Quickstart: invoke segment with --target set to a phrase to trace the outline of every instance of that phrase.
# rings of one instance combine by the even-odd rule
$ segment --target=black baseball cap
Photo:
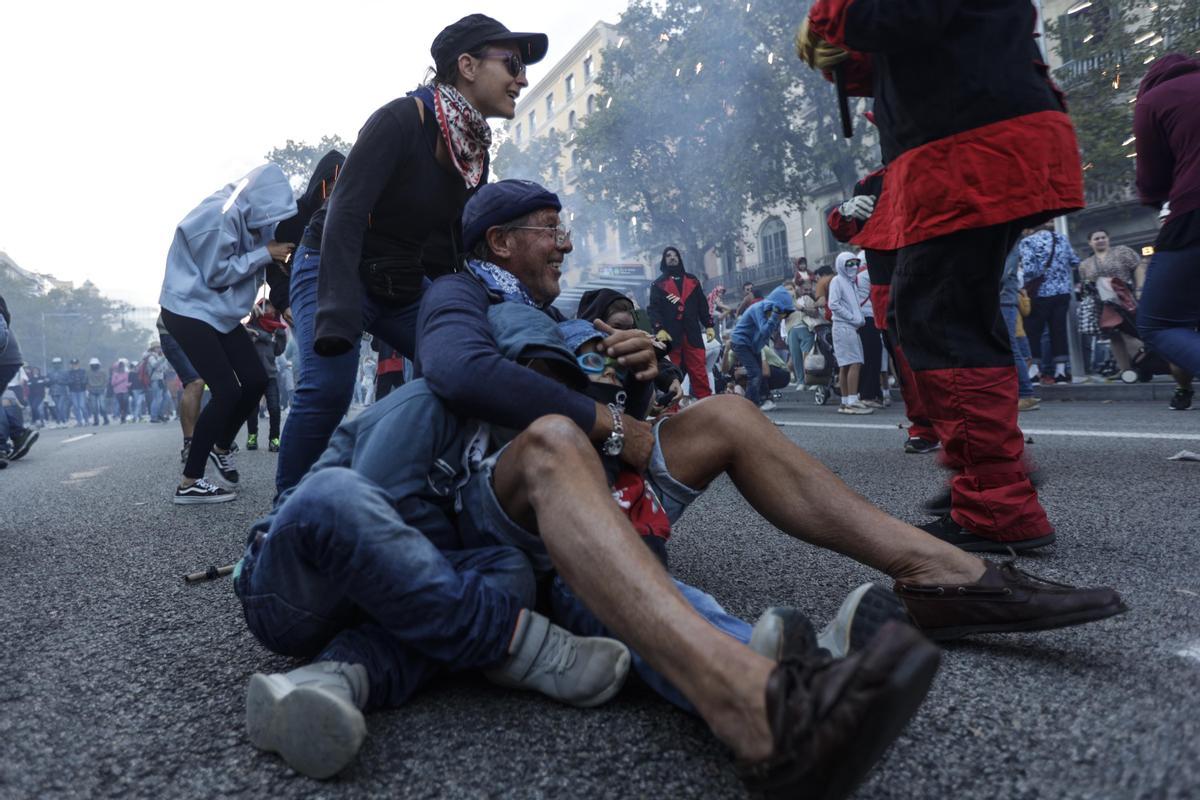
[[[548,38],[544,33],[512,32],[497,20],[482,14],[471,14],[443,29],[433,41],[431,53],[438,69],[455,60],[462,54],[471,52],[488,43],[511,42],[519,47],[522,61],[527,65],[537,63],[545,57],[548,49]]]

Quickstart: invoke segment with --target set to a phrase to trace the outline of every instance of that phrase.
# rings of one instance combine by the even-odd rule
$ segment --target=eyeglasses
[[[551,231],[554,233],[555,246],[559,248],[564,247],[571,242],[571,230],[560,224],[556,226],[513,226],[508,230],[528,230]]]
[[[619,380],[625,380],[625,371],[616,360],[597,352],[588,352],[577,355],[577,362],[582,370],[589,374],[602,374],[608,367],[613,367]]]
[[[488,50],[478,57],[482,60],[490,59],[503,61],[509,74],[514,78],[520,77],[525,71],[525,66],[519,54],[513,51],[503,50]]]

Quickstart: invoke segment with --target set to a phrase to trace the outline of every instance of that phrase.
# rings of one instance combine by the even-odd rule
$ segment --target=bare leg
[[[846,382],[843,395],[858,395],[860,373],[863,364],[850,364],[846,369],[847,373]]]
[[[184,439],[192,438],[201,407],[204,384],[203,380],[198,379],[185,386],[181,394],[179,404],[179,419]]]
[[[670,474],[688,487],[703,488],[721,473],[728,473],[743,496],[772,524],[798,539],[845,554],[902,582],[920,584],[972,583],[983,575],[985,564],[979,559],[885,513],[854,492],[835,475],[784,436],[771,421],[755,409],[721,398],[710,398],[663,422],[660,429],[663,454]]]
[[[743,759],[758,760],[770,756],[773,745],[765,710],[765,686],[775,664],[715,629],[690,607],[611,498],[598,456],[584,434],[567,417],[542,417],[515,439],[501,457],[494,472],[494,490],[506,512],[529,529],[538,530],[561,577],[599,619],[616,632],[688,698],[713,731]]]
[[[1137,339],[1115,331],[1110,338],[1110,343],[1114,358],[1120,370],[1124,371],[1132,368],[1132,360],[1131,351],[1135,353],[1142,348],[1142,342]]]

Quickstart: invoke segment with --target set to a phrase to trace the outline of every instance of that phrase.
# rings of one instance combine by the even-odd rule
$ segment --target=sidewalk
[[[1168,402],[1175,391],[1176,382],[1168,376],[1157,376],[1149,383],[1125,384],[1118,380],[1110,382],[1099,379],[1091,379],[1087,382],[1035,386],[1035,394],[1045,402],[1054,401],[1157,401]],[[808,391],[794,391],[794,384],[777,393],[781,396],[775,402],[782,404],[813,404],[813,394]],[[894,401],[900,401],[900,391],[894,387],[890,393]]]

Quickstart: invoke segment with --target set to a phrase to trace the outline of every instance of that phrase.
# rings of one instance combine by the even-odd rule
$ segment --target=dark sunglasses
[[[503,61],[509,74],[514,78],[520,77],[525,72],[525,66],[519,54],[513,51],[503,50],[488,50],[478,57],[482,60],[487,59],[491,59]]]

